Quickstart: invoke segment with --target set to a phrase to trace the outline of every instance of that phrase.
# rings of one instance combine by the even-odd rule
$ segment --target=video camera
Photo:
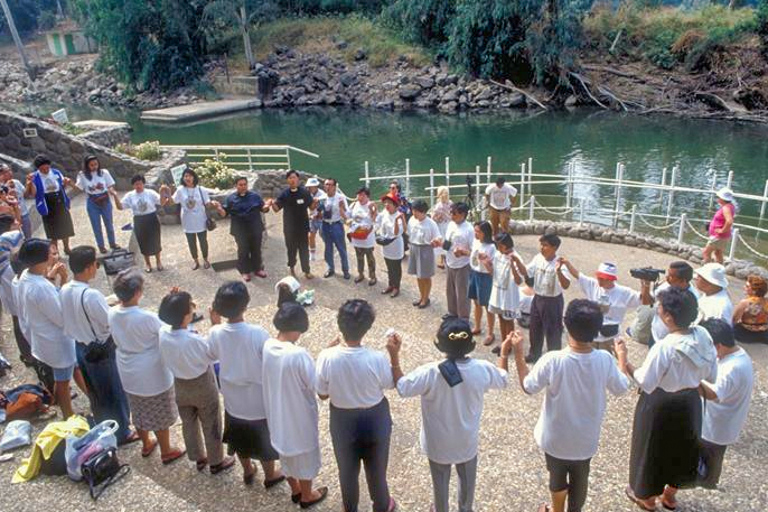
[[[658,281],[660,276],[664,274],[665,270],[661,269],[657,269],[649,266],[650,267],[646,267],[630,269],[630,274],[633,278],[645,281],[654,282]]]

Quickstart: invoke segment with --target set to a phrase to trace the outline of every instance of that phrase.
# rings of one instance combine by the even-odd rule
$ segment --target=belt
[[[324,220],[322,221],[326,224],[332,225],[333,224],[342,223],[342,221],[341,220],[333,221]]]

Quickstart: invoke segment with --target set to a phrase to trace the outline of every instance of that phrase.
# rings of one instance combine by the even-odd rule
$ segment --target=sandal
[[[134,443],[140,441],[141,439],[137,432],[133,431],[131,431],[119,444],[122,446]]]
[[[273,487],[286,480],[286,475],[282,475],[280,476],[270,480],[264,480],[263,483],[265,489],[269,489]]]
[[[300,505],[301,509],[306,509],[311,507],[325,500],[328,494],[328,487],[323,487],[315,490],[321,495],[317,498],[308,502],[300,501]]]
[[[167,465],[172,463],[180,458],[186,454],[186,450],[176,449],[161,458],[163,465]]]
[[[142,448],[141,453],[142,458],[147,458],[152,455],[152,454],[158,446],[158,442],[156,440],[151,443],[149,448],[147,450],[146,448]]]
[[[397,504],[394,499],[395,498],[390,497],[389,501],[389,505],[387,511],[388,512],[394,512],[397,508]]]
[[[363,276],[359,276],[355,278],[354,281],[355,284],[358,284],[364,280],[366,278]]]
[[[474,329],[470,332],[474,335],[478,335],[481,334],[482,330],[483,329],[477,328],[479,329]]]
[[[400,292],[399,288],[394,288],[392,291],[392,293],[390,295],[391,298],[395,298],[399,296]]]
[[[199,262],[195,262],[195,264],[193,266],[191,270],[196,270],[200,268],[200,266]]]
[[[368,283],[369,286],[373,286],[377,284],[377,279],[374,277],[369,280]]]
[[[625,489],[625,494],[629,500],[636,504],[639,509],[649,512],[653,512],[657,509],[655,507],[649,508],[646,505],[646,500],[643,500],[637,497],[631,487],[627,486]]]
[[[209,470],[212,476],[232,467],[235,462],[235,458],[230,456],[223,459],[221,463],[214,465],[210,466]]]
[[[301,499],[301,493],[296,493],[298,494],[292,494],[291,497],[291,501],[295,504],[299,504]]]
[[[256,474],[256,470],[254,470],[254,471],[248,474],[244,474],[243,477],[243,481],[246,486],[249,486],[254,484]]]
[[[267,273],[263,269],[256,272],[255,273],[256,276],[263,279],[268,277]]]
[[[157,271],[160,272],[164,270],[164,266],[160,265],[157,266]]]
[[[203,268],[206,269],[210,269],[211,265],[209,261],[205,260],[207,261],[204,261]]]
[[[196,468],[198,472],[200,472],[204,470],[208,464],[208,460],[206,459],[202,459],[197,461],[196,462]]]
[[[483,342],[484,346],[489,346],[494,343],[495,339],[495,335],[491,334],[488,334],[485,338]]]
[[[152,272],[152,268],[150,267],[145,267],[145,269],[144,269],[146,273],[150,273]]]

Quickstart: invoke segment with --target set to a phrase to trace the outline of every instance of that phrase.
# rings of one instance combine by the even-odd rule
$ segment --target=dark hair
[[[502,176],[498,177],[497,176],[496,182],[495,182],[498,187],[502,187],[505,183],[506,181],[504,177]]]
[[[19,258],[20,260],[26,268],[48,261],[49,260],[51,241],[38,238],[32,238],[24,241],[19,251]]]
[[[142,182],[142,183],[146,184],[146,180],[144,176],[140,174],[136,174],[131,178],[130,182],[132,186],[133,185],[137,182]]]
[[[513,239],[510,234],[502,231],[498,233],[494,238],[494,242],[510,249],[514,249],[514,243]]]
[[[464,215],[465,217],[469,212],[469,208],[467,204],[463,202],[456,202],[451,208],[451,213],[452,213],[456,212]]]
[[[144,283],[144,279],[141,273],[132,268],[118,272],[113,285],[113,290],[118,299],[122,302],[129,302],[143,287]]]
[[[425,201],[421,199],[417,199],[412,203],[411,208],[413,211],[417,211],[421,213],[425,213],[427,212],[429,208],[426,202],[427,201]]]
[[[473,351],[475,347],[471,326],[468,320],[451,316],[442,321],[437,333],[437,340],[436,347],[450,359],[456,359],[464,357]]]
[[[364,186],[358,189],[356,193],[357,194],[363,193],[364,194],[368,197],[370,198],[370,189]]]
[[[213,303],[213,309],[221,315],[228,319],[235,318],[243,313],[246,309],[250,300],[249,292],[244,283],[237,281],[230,281],[220,286],[216,293]]]
[[[596,338],[603,323],[603,315],[599,305],[595,302],[585,299],[574,299],[568,305],[564,317],[564,324],[570,336],[576,341],[582,343],[587,343],[591,342]]]
[[[493,243],[494,240],[493,237],[492,225],[487,221],[478,221],[474,223],[474,226],[480,229],[482,236],[481,243]]]
[[[103,173],[101,167],[100,163],[97,157],[93,155],[89,155],[84,158],[83,171],[85,176],[87,180],[91,180],[92,174],[89,167],[89,163],[94,160],[99,164],[97,172],[98,176],[102,176]]]
[[[77,274],[81,273],[97,261],[96,250],[93,246],[84,246],[78,246],[72,249],[69,258],[69,266],[73,273]]]
[[[345,341],[360,341],[370,329],[374,322],[376,317],[375,311],[372,305],[364,299],[353,299],[347,301],[339,308],[337,316],[337,324]]]
[[[389,183],[389,187],[392,187],[390,186],[395,185],[399,194],[401,191],[401,186],[398,180],[393,180]]]
[[[710,335],[715,345],[721,345],[728,348],[732,348],[736,345],[735,341],[734,330],[727,322],[722,319],[711,317],[700,322],[699,325],[705,329]]]
[[[49,165],[53,162],[47,157],[43,155],[37,155],[34,160],[33,163],[35,169],[39,169],[42,165]]]
[[[299,172],[295,170],[291,169],[286,172],[286,179],[287,179],[292,176],[290,175],[295,175],[300,178]]]
[[[309,327],[309,321],[307,313],[303,306],[295,302],[286,302],[280,306],[273,318],[273,324],[278,331],[283,332],[296,332],[303,333],[307,331]]]
[[[326,181],[328,181],[332,182],[333,185],[337,185],[338,183],[336,179],[334,178],[326,178],[325,182]]]
[[[674,287],[670,287],[660,292],[659,297],[660,303],[664,311],[671,316],[676,326],[683,329],[688,328],[696,319],[698,315],[698,305],[696,297],[690,291]]]
[[[277,305],[278,309],[283,304],[287,302],[296,302],[296,294],[292,291],[290,286],[284,283],[277,285],[278,296]]]
[[[10,230],[12,226],[16,219],[11,215],[0,215],[0,234],[4,233]]]
[[[190,313],[192,306],[192,299],[190,293],[183,291],[170,293],[163,298],[159,307],[158,316],[163,322],[170,325],[174,329],[180,329],[184,318]]]
[[[691,265],[684,261],[675,261],[669,264],[669,268],[674,270],[677,277],[685,281],[692,281],[694,273],[693,269]]]
[[[182,186],[186,186],[184,183],[184,176],[187,175],[191,175],[193,178],[193,187],[196,187],[199,183],[199,178],[196,172],[190,168],[186,168],[182,174],[181,181]]]
[[[27,267],[23,262],[19,256],[19,252],[11,253],[10,261],[10,265],[13,272],[17,276],[21,274]]]
[[[248,181],[248,178],[244,176],[239,176],[235,178],[235,184],[236,184],[243,180]]]
[[[544,234],[539,238],[539,242],[544,243],[553,247],[557,249],[561,246],[561,239],[557,235],[553,234]]]

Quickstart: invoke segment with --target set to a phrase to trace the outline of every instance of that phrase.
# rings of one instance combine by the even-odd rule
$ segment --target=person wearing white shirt
[[[423,309],[430,305],[430,294],[432,286],[432,277],[435,273],[436,268],[433,241],[439,240],[441,236],[438,225],[427,215],[429,205],[423,200],[419,199],[412,202],[412,216],[408,223],[408,232],[411,251],[408,266],[408,274],[416,277],[419,291],[419,298],[413,302],[413,306]]]
[[[703,405],[704,411],[701,445],[702,466],[707,469],[704,477],[699,483],[706,488],[716,488],[719,482],[724,458],[727,447],[736,442],[746,422],[752,394],[754,375],[752,360],[745,350],[736,344],[732,328],[724,320],[711,318],[703,321],[700,325],[708,331],[712,337],[718,357],[717,377],[715,381],[702,380],[699,391],[704,401]]]
[[[473,335],[479,335],[482,331],[482,320],[483,310],[485,310],[487,323],[487,333],[483,343],[487,346],[492,344],[495,339],[494,331],[495,325],[495,315],[488,309],[493,286],[493,269],[489,270],[485,262],[494,259],[496,248],[494,243],[491,224],[485,220],[474,224],[474,233],[475,239],[472,245],[470,256],[470,271],[468,295],[473,304],[473,318],[474,322]]]
[[[449,188],[446,186],[439,186],[436,192],[436,199],[434,204],[430,213],[431,218],[436,222],[440,231],[442,237],[444,237],[451,219],[450,213],[453,203],[450,198]],[[435,253],[439,258],[436,268],[445,269],[445,251],[440,247],[435,247]]]
[[[588,276],[576,269],[574,265],[568,260],[563,257],[563,262],[569,272],[578,282],[579,286],[586,298],[599,304],[603,315],[603,324],[594,340],[594,347],[613,352],[613,340],[619,332],[622,323],[628,309],[637,307],[641,304],[640,293],[617,283],[618,277],[618,269],[615,264],[608,262],[600,263],[594,277]]]
[[[194,461],[199,472],[209,466],[211,475],[232,467],[235,461],[233,457],[224,457],[221,420],[218,389],[213,369],[209,362],[207,341],[189,328],[193,318],[195,306],[188,292],[174,290],[163,298],[159,307],[158,316],[168,326],[163,326],[160,331],[160,352],[164,362],[174,377],[175,399],[182,422],[182,432],[189,460]]]
[[[161,233],[157,210],[161,203],[161,197],[156,191],[145,188],[146,182],[144,176],[138,174],[131,177],[131,184],[134,190],[127,193],[121,200],[114,198],[117,210],[130,209],[133,216],[133,230],[141,253],[144,257],[146,273],[152,271],[150,257],[155,255],[157,271],[164,270],[161,260]]]
[[[276,469],[275,461],[280,457],[271,444],[265,408],[262,381],[264,344],[269,338],[267,331],[258,326],[246,323],[243,318],[250,299],[245,283],[232,281],[219,286],[214,299],[211,314],[212,327],[208,336],[208,355],[211,362],[218,361],[220,386],[224,401],[225,413],[223,442],[228,444],[229,452],[237,454],[243,469],[243,480],[246,485],[251,485],[255,482],[256,470],[251,459],[259,460],[264,471],[264,487],[270,488],[285,480],[285,476]],[[222,317],[227,320],[223,324]]]
[[[701,319],[716,318],[721,319],[730,325],[733,325],[734,307],[727,290],[728,284],[724,266],[718,263],[707,263],[700,268],[695,270],[694,284],[701,294],[698,301]]]
[[[400,397],[420,397],[422,413],[421,446],[429,461],[433,484],[434,510],[438,512],[449,512],[449,486],[452,466],[456,466],[459,482],[458,488],[459,500],[458,507],[460,512],[472,512],[477,469],[479,431],[485,393],[492,389],[504,389],[507,385],[506,359],[500,358],[497,367],[487,361],[468,357],[475,347],[470,323],[464,318],[448,317],[442,323],[437,334],[436,347],[447,356],[445,360],[427,364],[404,376],[399,364],[400,338],[396,334],[389,337],[387,347],[390,354],[393,376]]]
[[[403,236],[407,228],[404,213],[398,210],[399,197],[391,192],[381,197],[385,209],[377,218],[379,236],[376,241],[382,245],[382,252],[387,269],[388,277],[388,286],[381,293],[385,295],[389,293],[391,298],[395,298],[399,295],[402,276],[402,260],[404,256],[404,243]]]
[[[378,215],[375,203],[370,200],[370,190],[366,187],[362,187],[357,191],[356,201],[351,205],[349,217],[350,225],[350,231],[347,236],[355,250],[357,264],[358,276],[353,280],[356,284],[362,282],[365,278],[365,266],[367,261],[369,277],[368,285],[373,286],[377,283],[376,272],[376,262],[374,254],[375,242],[375,227]]]
[[[304,307],[292,301],[282,303],[272,322],[278,331],[277,337],[265,342],[263,354],[263,387],[265,408],[275,450],[280,454],[281,466],[288,478],[293,500],[304,509],[321,502],[327,497],[328,487],[313,489],[312,482],[319,472],[321,465],[318,424],[318,409],[316,397],[316,378],[314,361],[305,348],[296,345],[301,335],[309,329],[309,320]]]
[[[642,509],[653,510],[659,497],[665,509],[673,510],[677,507],[676,493],[678,487],[695,483],[698,478],[699,442],[702,425],[702,405],[698,391],[701,380],[715,381],[717,373],[717,354],[710,335],[703,327],[693,326],[698,314],[697,299],[688,291],[674,286],[659,294],[659,315],[670,333],[650,349],[642,366],[637,369],[626,360],[626,343],[620,339],[615,342],[617,354],[623,357],[622,370],[639,385],[641,393],[636,406],[632,433],[629,484],[626,490],[627,497]]]
[[[570,286],[570,276],[564,265],[563,259],[558,257],[558,250],[561,244],[561,239],[555,234],[544,234],[539,239],[540,252],[528,264],[524,269],[523,277],[527,284],[533,288],[535,293],[531,305],[531,311],[529,331],[530,337],[530,344],[529,353],[526,357],[526,362],[534,363],[541,357],[545,336],[547,344],[547,350],[559,350],[562,344],[564,300],[563,291]]]
[[[348,217],[348,206],[346,197],[337,191],[337,181],[331,177],[324,182],[326,197],[319,202],[322,213],[322,236],[325,246],[325,252],[324,256],[327,267],[324,277],[328,278],[335,275],[334,248],[338,251],[344,279],[350,279],[349,267],[345,235],[344,222]]]
[[[199,184],[199,178],[193,170],[188,168],[182,173],[181,184],[171,197],[167,184],[160,187],[160,192],[163,206],[175,203],[181,205],[181,223],[186,237],[189,250],[194,262],[192,270],[200,269],[197,244],[199,243],[205,270],[211,267],[208,258],[209,247],[207,237],[207,207],[213,206],[208,191]]]
[[[620,370],[611,354],[594,349],[592,343],[603,323],[603,315],[597,302],[578,298],[569,303],[564,320],[568,335],[568,345],[565,349],[549,352],[540,359],[529,372],[524,356],[522,337],[519,331],[511,333],[502,346],[502,355],[507,354],[513,349],[520,383],[526,394],[535,394],[546,389],[546,395],[534,433],[537,444],[544,451],[548,472],[553,512],[564,512],[567,498],[569,512],[580,512],[586,502],[591,458],[596,454],[607,401],[607,391],[614,395],[621,395],[627,392],[631,382]]]
[[[322,212],[316,207],[311,209],[309,231],[308,237],[310,261],[316,261],[316,241],[317,233],[322,231]],[[320,187],[320,181],[314,177],[310,177],[306,183],[306,188],[309,192],[314,202],[318,205],[326,196],[325,192]]]
[[[504,177],[497,177],[495,184],[489,184],[485,191],[486,200],[489,206],[490,220],[493,230],[494,237],[500,231],[509,232],[509,224],[510,220],[512,203],[517,194],[517,189],[513,186],[507,184]]]
[[[18,203],[21,220],[21,230],[24,235],[24,238],[28,239],[32,237],[32,232],[29,208],[25,200],[28,197],[26,193],[26,187],[18,180],[13,177],[13,172],[10,166],[0,162],[0,182],[9,188],[8,193],[9,197],[14,197]]]
[[[470,210],[466,203],[460,202],[453,205],[451,209],[451,222],[448,227],[444,238],[436,240],[433,244],[434,247],[442,247],[446,252],[446,263],[447,267],[446,290],[448,315],[469,320],[471,303],[468,292],[469,284],[471,248],[475,237],[473,226],[465,220]]]
[[[488,310],[493,314],[498,315],[502,339],[506,339],[507,335],[514,330],[515,322],[520,316],[520,286],[523,282],[522,274],[525,270],[525,266],[519,255],[514,249],[514,241],[508,233],[502,232],[495,236],[496,250],[492,259],[484,256],[482,260],[484,266],[492,272],[492,287]],[[500,346],[492,348],[492,353],[500,354]]]
[[[641,280],[641,302],[645,305],[653,305],[657,297],[663,292],[671,287],[689,291],[698,299],[700,294],[691,283],[694,276],[693,269],[687,262],[681,261],[675,261],[669,264],[665,277],[665,282],[651,291],[651,282],[643,280]],[[649,348],[666,337],[669,333],[669,331],[659,314],[658,308],[655,308],[651,326],[651,337],[649,340]]]
[[[130,405],[133,422],[142,441],[142,457],[150,457],[159,443],[162,464],[169,464],[183,457],[186,451],[172,446],[169,429],[177,420],[177,409],[174,396],[173,375],[163,361],[159,346],[159,332],[163,325],[157,315],[140,308],[138,304],[143,295],[144,280],[142,275],[133,268],[119,272],[113,284],[113,290],[119,301],[118,305],[111,308],[108,317],[113,339],[117,348],[117,367]],[[150,440],[149,431],[154,431],[156,441]]]
[[[109,323],[109,307],[103,293],[89,286],[89,282],[97,276],[99,265],[95,247],[79,246],[72,249],[69,259],[69,266],[74,276],[72,280],[63,286],[60,292],[65,334],[76,341],[76,353],[79,367],[87,387],[92,411],[96,424],[106,420],[115,420],[119,426],[116,435],[119,444],[126,444],[140,440],[139,435],[130,430],[130,410],[117,367],[115,343],[112,338]]]
[[[52,250],[53,244],[49,241],[34,238],[23,242],[18,256],[27,269],[22,273],[19,283],[17,307],[21,317],[21,321],[30,337],[31,350],[34,357],[52,368],[54,380],[54,397],[65,419],[74,414],[70,393],[70,380],[80,371],[76,369],[75,341],[64,333],[64,319],[58,288],[51,282],[56,275],[62,276],[62,282],[67,280],[66,266],[57,260],[57,253]]]
[[[103,254],[107,252],[101,225],[102,221],[105,227],[110,248],[114,250],[119,248],[116,242],[113,221],[111,197],[118,198],[115,189],[115,182],[109,171],[101,168],[99,160],[96,156],[90,155],[84,159],[84,170],[79,172],[74,186],[87,194],[86,210],[92,227],[99,251]]]
[[[336,338],[332,346],[322,351],[318,357],[316,365],[317,381],[317,392],[321,399],[330,399],[330,431],[338,469],[344,512],[357,512],[359,503],[359,477],[361,460],[364,466],[374,512],[391,512],[396,506],[389,492],[387,473],[392,422],[388,402],[383,391],[394,388],[393,372],[390,362],[384,353],[363,346],[361,342],[375,321],[375,310],[366,300],[354,299],[344,303],[338,311],[337,322],[343,341]]]

